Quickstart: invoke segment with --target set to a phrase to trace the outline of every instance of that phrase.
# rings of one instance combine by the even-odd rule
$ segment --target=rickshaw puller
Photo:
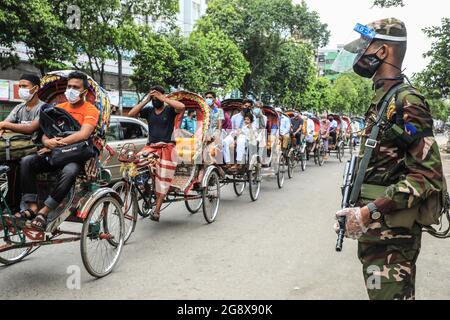
[[[174,178],[177,164],[176,160],[175,143],[173,135],[175,120],[177,115],[184,112],[185,108],[184,104],[176,100],[168,99],[165,95],[165,89],[161,86],[153,86],[147,97],[137,105],[130,110],[128,116],[133,117],[139,116],[147,120],[149,131],[149,137],[148,144],[139,153],[153,153],[157,155],[160,160],[155,164],[156,174],[155,178],[156,198],[155,210],[151,215],[152,221],[159,221],[161,208],[163,202],[169,190]],[[145,107],[150,102],[152,102],[152,107]]]

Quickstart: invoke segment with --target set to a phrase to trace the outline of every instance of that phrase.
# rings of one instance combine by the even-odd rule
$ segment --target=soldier
[[[405,24],[394,17],[370,23],[366,26],[358,25],[354,30],[360,33],[361,37],[345,46],[344,52],[354,54],[353,69],[359,76],[373,79],[375,94],[366,116],[366,130],[362,138],[359,165],[362,168],[363,156],[369,149],[373,149],[364,177],[359,200],[354,204],[354,208],[344,209],[336,213],[337,217],[346,217],[346,237],[358,240],[358,256],[363,266],[363,272],[368,293],[370,299],[396,300],[415,299],[416,262],[420,251],[422,227],[436,222],[436,218],[442,210],[442,195],[446,193],[446,185],[443,175],[440,153],[432,131],[433,122],[430,110],[423,96],[412,85],[404,83],[402,68],[407,46],[407,34]],[[368,138],[376,124],[380,112],[383,120],[379,124],[380,131],[375,141]],[[381,113],[383,100],[387,100],[386,113]],[[335,70],[339,71],[340,61],[337,60]],[[387,101],[391,94],[393,98]]]

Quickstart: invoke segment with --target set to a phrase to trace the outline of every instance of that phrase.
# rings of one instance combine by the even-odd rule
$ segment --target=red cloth
[[[140,152],[141,153],[146,152],[156,154],[159,158],[155,165],[156,173],[155,182],[156,194],[165,196],[168,193],[174,178],[177,165],[175,145],[170,143],[159,143],[155,144],[151,144],[144,147]]]
[[[231,129],[232,129],[232,124],[230,115],[228,113],[224,111],[224,116],[225,118],[222,123],[222,129],[226,130]]]

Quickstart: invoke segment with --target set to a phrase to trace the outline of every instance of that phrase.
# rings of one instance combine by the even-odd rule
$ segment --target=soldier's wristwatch
[[[367,206],[369,210],[371,219],[374,221],[376,221],[380,220],[382,216],[381,212],[378,211],[378,209],[375,204],[371,202]]]

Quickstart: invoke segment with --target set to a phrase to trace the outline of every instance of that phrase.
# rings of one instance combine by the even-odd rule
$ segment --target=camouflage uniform
[[[439,149],[434,137],[430,136],[419,138],[405,150],[399,148],[395,142],[386,136],[387,124],[395,122],[395,98],[390,103],[377,139],[378,143],[373,153],[365,176],[364,183],[373,185],[386,186],[385,195],[372,201],[383,215],[395,215],[397,210],[407,209],[419,205],[432,192],[438,192],[446,188]],[[394,299],[402,300],[415,298],[415,286],[416,262],[420,251],[422,227],[416,223],[410,228],[389,228],[384,217],[380,222],[372,223],[369,227],[369,231],[359,239],[358,248],[358,256],[363,266],[363,271],[367,289],[370,299]],[[433,128],[433,121],[429,108],[420,94],[410,86],[406,86],[405,91],[400,95],[403,106],[405,124],[415,127],[415,133],[410,132],[411,136]],[[387,88],[379,88],[376,92],[370,107],[366,115],[366,130],[361,146],[360,157],[364,154],[366,140],[376,119],[380,102],[387,93]],[[391,18],[372,24],[378,33],[389,29],[399,31],[399,21]],[[366,205],[369,201],[360,198],[359,206]]]

